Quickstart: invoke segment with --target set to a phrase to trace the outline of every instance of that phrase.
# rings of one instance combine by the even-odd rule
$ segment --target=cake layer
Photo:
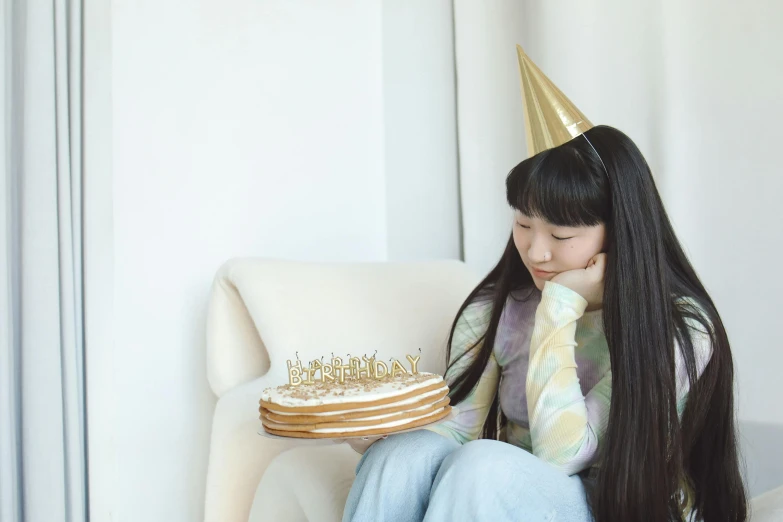
[[[357,408],[353,410],[343,410],[332,412],[325,412],[306,414],[279,412],[261,407],[259,409],[262,417],[270,421],[286,424],[312,424],[326,422],[335,422],[366,418],[369,416],[389,414],[406,411],[439,401],[449,393],[445,383],[442,387],[416,396],[387,404],[368,407]]]
[[[417,418],[440,410],[449,405],[449,398],[446,397],[433,403],[429,403],[410,410],[343,421],[336,421],[326,420],[316,423],[304,424],[282,423],[276,422],[262,417],[262,423],[264,427],[282,431],[318,431],[323,429],[340,428],[346,429],[362,428],[372,426],[387,425],[391,422],[406,419]]]
[[[447,416],[451,411],[451,406],[446,406],[439,410],[420,416],[393,421],[384,424],[362,427],[334,428],[325,428],[312,431],[291,431],[277,430],[273,428],[263,427],[270,434],[286,437],[301,438],[336,438],[362,436],[383,435],[426,425],[437,421]]]

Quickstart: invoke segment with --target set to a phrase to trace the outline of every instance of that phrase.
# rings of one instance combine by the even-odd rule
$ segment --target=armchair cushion
[[[302,446],[287,451],[281,454],[272,461],[260,482],[254,499],[249,522],[288,521],[327,522],[340,521],[349,491],[354,480],[356,467],[361,456],[346,444],[329,446]]]

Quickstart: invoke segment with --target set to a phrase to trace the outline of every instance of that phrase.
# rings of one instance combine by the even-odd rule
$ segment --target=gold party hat
[[[594,126],[536,65],[526,54],[521,46],[517,45],[520,74],[521,79],[527,142],[529,156],[560,145],[578,136]]]

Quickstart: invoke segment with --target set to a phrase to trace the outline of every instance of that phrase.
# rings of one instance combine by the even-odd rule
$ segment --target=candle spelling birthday
[[[287,360],[288,376],[288,385],[295,386],[320,382],[336,382],[343,383],[347,380],[354,380],[364,378],[379,380],[389,377],[393,378],[399,375],[409,374],[414,375],[419,373],[417,367],[420,356],[405,355],[411,369],[407,369],[399,360],[394,358],[390,359],[390,364],[376,359],[374,355],[368,358],[366,355],[362,357],[348,357],[344,363],[341,357],[333,357],[329,363],[324,363],[323,358],[310,361],[308,366],[303,366],[300,360],[295,361]]]

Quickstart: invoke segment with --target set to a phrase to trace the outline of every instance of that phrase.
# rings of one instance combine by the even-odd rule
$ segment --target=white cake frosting
[[[261,399],[266,402],[288,407],[306,407],[359,402],[371,402],[395,397],[401,395],[442,382],[443,378],[439,375],[420,372],[413,375],[409,374],[392,379],[384,380],[346,381],[345,385],[335,385],[331,383],[327,386],[318,386],[322,383],[292,387],[288,385],[265,389],[262,393]],[[291,396],[292,394],[303,395],[314,395],[306,398],[302,396]],[[368,389],[362,383],[366,383],[372,389]]]
[[[283,412],[275,411],[272,407],[268,410],[278,415],[284,415],[295,416],[299,415],[318,416],[330,416],[365,411],[370,411],[412,404],[414,404],[434,395],[443,393],[443,388],[439,388],[413,397],[394,402],[376,406],[356,408],[349,410],[345,410],[326,412],[309,413],[303,414],[298,412],[294,413],[290,412]]]
[[[398,415],[402,413],[410,413],[421,412],[430,408],[434,405],[432,404],[426,404],[426,405],[410,409],[405,412],[397,412],[378,415],[360,418],[356,421],[364,422],[368,420],[376,420]],[[346,422],[351,422],[350,420]],[[440,408],[441,410],[444,408]]]

